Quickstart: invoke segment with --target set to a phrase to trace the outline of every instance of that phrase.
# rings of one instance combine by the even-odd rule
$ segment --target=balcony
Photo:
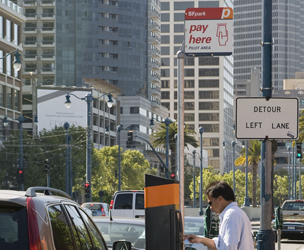
[[[37,5],[37,1],[33,0],[24,0],[23,6],[26,7],[38,6]]]
[[[25,68],[23,74],[26,75],[33,75],[31,74],[36,75],[37,75],[37,69],[35,68]]]
[[[55,55],[53,54],[45,54],[41,56],[41,60],[44,61],[55,61]]]
[[[156,87],[152,87],[154,88],[151,88],[151,95],[156,96],[160,96],[161,92],[162,91],[158,88]]]
[[[33,61],[37,61],[37,55],[24,55],[23,57],[23,61],[28,62]]]
[[[42,68],[41,73],[42,74],[47,75],[51,75],[55,74],[55,70],[52,68]]]
[[[37,14],[35,13],[25,13],[26,18],[26,22],[27,21],[37,20]]]
[[[160,79],[161,78],[157,75],[152,75],[151,77],[151,81],[154,82],[158,82]]]
[[[151,106],[154,107],[159,107],[161,104],[160,100],[156,98],[153,100],[151,100]]]
[[[41,29],[41,33],[44,34],[51,34],[55,33],[55,28],[53,27],[42,27]]]
[[[159,20],[161,16],[159,12],[155,11],[151,11],[151,18],[155,20]]]
[[[153,70],[157,70],[160,69],[160,64],[158,62],[155,62],[151,63],[151,67]]]
[[[156,58],[160,57],[160,51],[158,50],[151,50],[151,56],[154,57],[158,57]]]
[[[151,31],[154,32],[160,32],[160,25],[156,24],[152,24],[151,27]]]
[[[37,42],[35,41],[26,41],[23,43],[23,47],[26,48],[37,47]]]
[[[151,37],[151,44],[155,45],[159,45],[161,40],[160,39],[159,37],[155,36],[153,37]]]
[[[46,48],[51,48],[55,47],[55,42],[53,41],[42,41],[40,45],[41,47]]]
[[[37,28],[35,27],[25,27],[24,30],[24,34],[37,34]]]
[[[55,20],[55,15],[51,13],[45,13],[41,14],[41,20],[53,20],[51,21]]]
[[[56,6],[55,5],[55,1],[49,0],[41,0],[41,4],[40,5],[44,7]]]

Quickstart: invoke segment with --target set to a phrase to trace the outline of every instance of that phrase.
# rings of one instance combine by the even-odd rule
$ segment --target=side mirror
[[[196,248],[190,247],[186,247],[185,250],[196,250]]]
[[[117,241],[113,243],[113,250],[131,250],[131,242],[125,241]]]

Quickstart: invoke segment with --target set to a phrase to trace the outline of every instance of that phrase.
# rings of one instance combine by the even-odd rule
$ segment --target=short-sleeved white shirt
[[[251,230],[251,224],[248,217],[244,211],[240,208],[238,206],[236,202],[232,202],[225,208],[219,216],[220,220],[220,224],[219,233],[218,237],[213,239],[218,250],[253,250],[254,248],[252,235]]]

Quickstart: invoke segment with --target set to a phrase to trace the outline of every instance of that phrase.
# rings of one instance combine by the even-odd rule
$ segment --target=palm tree
[[[261,142],[257,140],[249,140],[248,151],[248,164],[253,166],[252,167],[252,206],[255,207],[257,206],[256,195],[257,185],[256,187],[257,179],[257,174],[258,162],[260,161],[261,157]],[[246,149],[242,148],[240,152],[241,156],[235,160],[235,165],[237,166],[244,165],[246,162]]]
[[[299,140],[298,138],[297,142],[303,142],[304,140],[304,117],[303,113],[304,115],[304,110],[301,111],[301,116],[299,118]],[[295,143],[294,141],[293,143]],[[293,145],[294,147],[294,144]]]
[[[168,131],[169,139],[169,148],[171,151],[171,173],[175,173],[176,159],[176,144],[174,136],[177,134],[177,122],[174,122],[169,125]],[[155,148],[156,147],[160,145],[163,145],[164,149],[166,146],[166,126],[163,122],[158,125],[160,126],[158,131],[153,133],[151,136],[152,144]],[[184,130],[184,145],[186,148],[189,144],[196,148],[198,145],[197,140],[193,137],[194,131],[188,129],[187,124]]]

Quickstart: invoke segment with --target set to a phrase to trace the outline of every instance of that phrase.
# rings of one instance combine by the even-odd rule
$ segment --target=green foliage
[[[221,180],[226,181],[233,189],[233,172],[231,171],[228,173],[224,173],[222,176],[218,171],[214,170],[210,165],[209,167],[204,169],[203,172],[203,192],[206,190],[207,186],[211,183],[215,181]],[[243,203],[244,205],[245,191],[245,173],[240,170],[236,170],[235,172],[235,176],[236,192],[235,191],[236,201],[240,207]],[[248,172],[248,196],[252,198],[252,174]],[[196,196],[198,199],[199,195],[199,184],[200,176],[196,176]],[[192,181],[189,186],[191,193],[190,197],[193,199],[193,181]],[[203,197],[203,200],[208,200],[204,192]],[[258,187],[259,187],[260,181],[261,180],[257,179]],[[259,188],[257,189],[258,193],[259,193]]]
[[[288,177],[287,175],[283,176],[277,175],[277,173],[274,177],[273,195],[274,199],[277,199],[279,202],[278,206],[279,205],[281,206],[284,200],[288,199]]]
[[[65,129],[62,127],[57,127],[50,131],[42,130],[36,138],[28,137],[26,131],[23,131],[23,156],[24,160],[23,164],[25,181],[24,182],[24,188],[26,189],[31,186],[47,186],[47,175],[45,171],[45,159],[49,159],[50,173],[50,181],[51,187],[60,189],[65,191],[66,189],[65,185],[66,161],[65,157],[66,141]],[[19,159],[20,145],[19,130],[12,132],[8,139],[3,142],[3,147],[0,152],[0,179],[2,176],[2,188],[19,189],[17,178],[17,159]],[[69,132],[72,137],[72,159],[73,183],[80,179],[84,180],[85,175],[86,143],[86,131],[80,127],[70,127]],[[4,172],[8,173],[7,182],[4,176]]]
[[[92,193],[94,202],[99,200],[98,193],[100,190],[104,190],[105,195],[102,199],[106,202],[110,202],[113,195],[118,189],[118,146],[111,147],[105,147],[99,150],[94,149],[94,153],[99,162],[99,166],[93,170],[92,181]],[[143,190],[145,185],[144,178],[145,174],[156,174],[156,170],[150,168],[150,164],[145,158],[143,154],[136,150],[129,150],[123,151],[121,148],[121,190]]]

